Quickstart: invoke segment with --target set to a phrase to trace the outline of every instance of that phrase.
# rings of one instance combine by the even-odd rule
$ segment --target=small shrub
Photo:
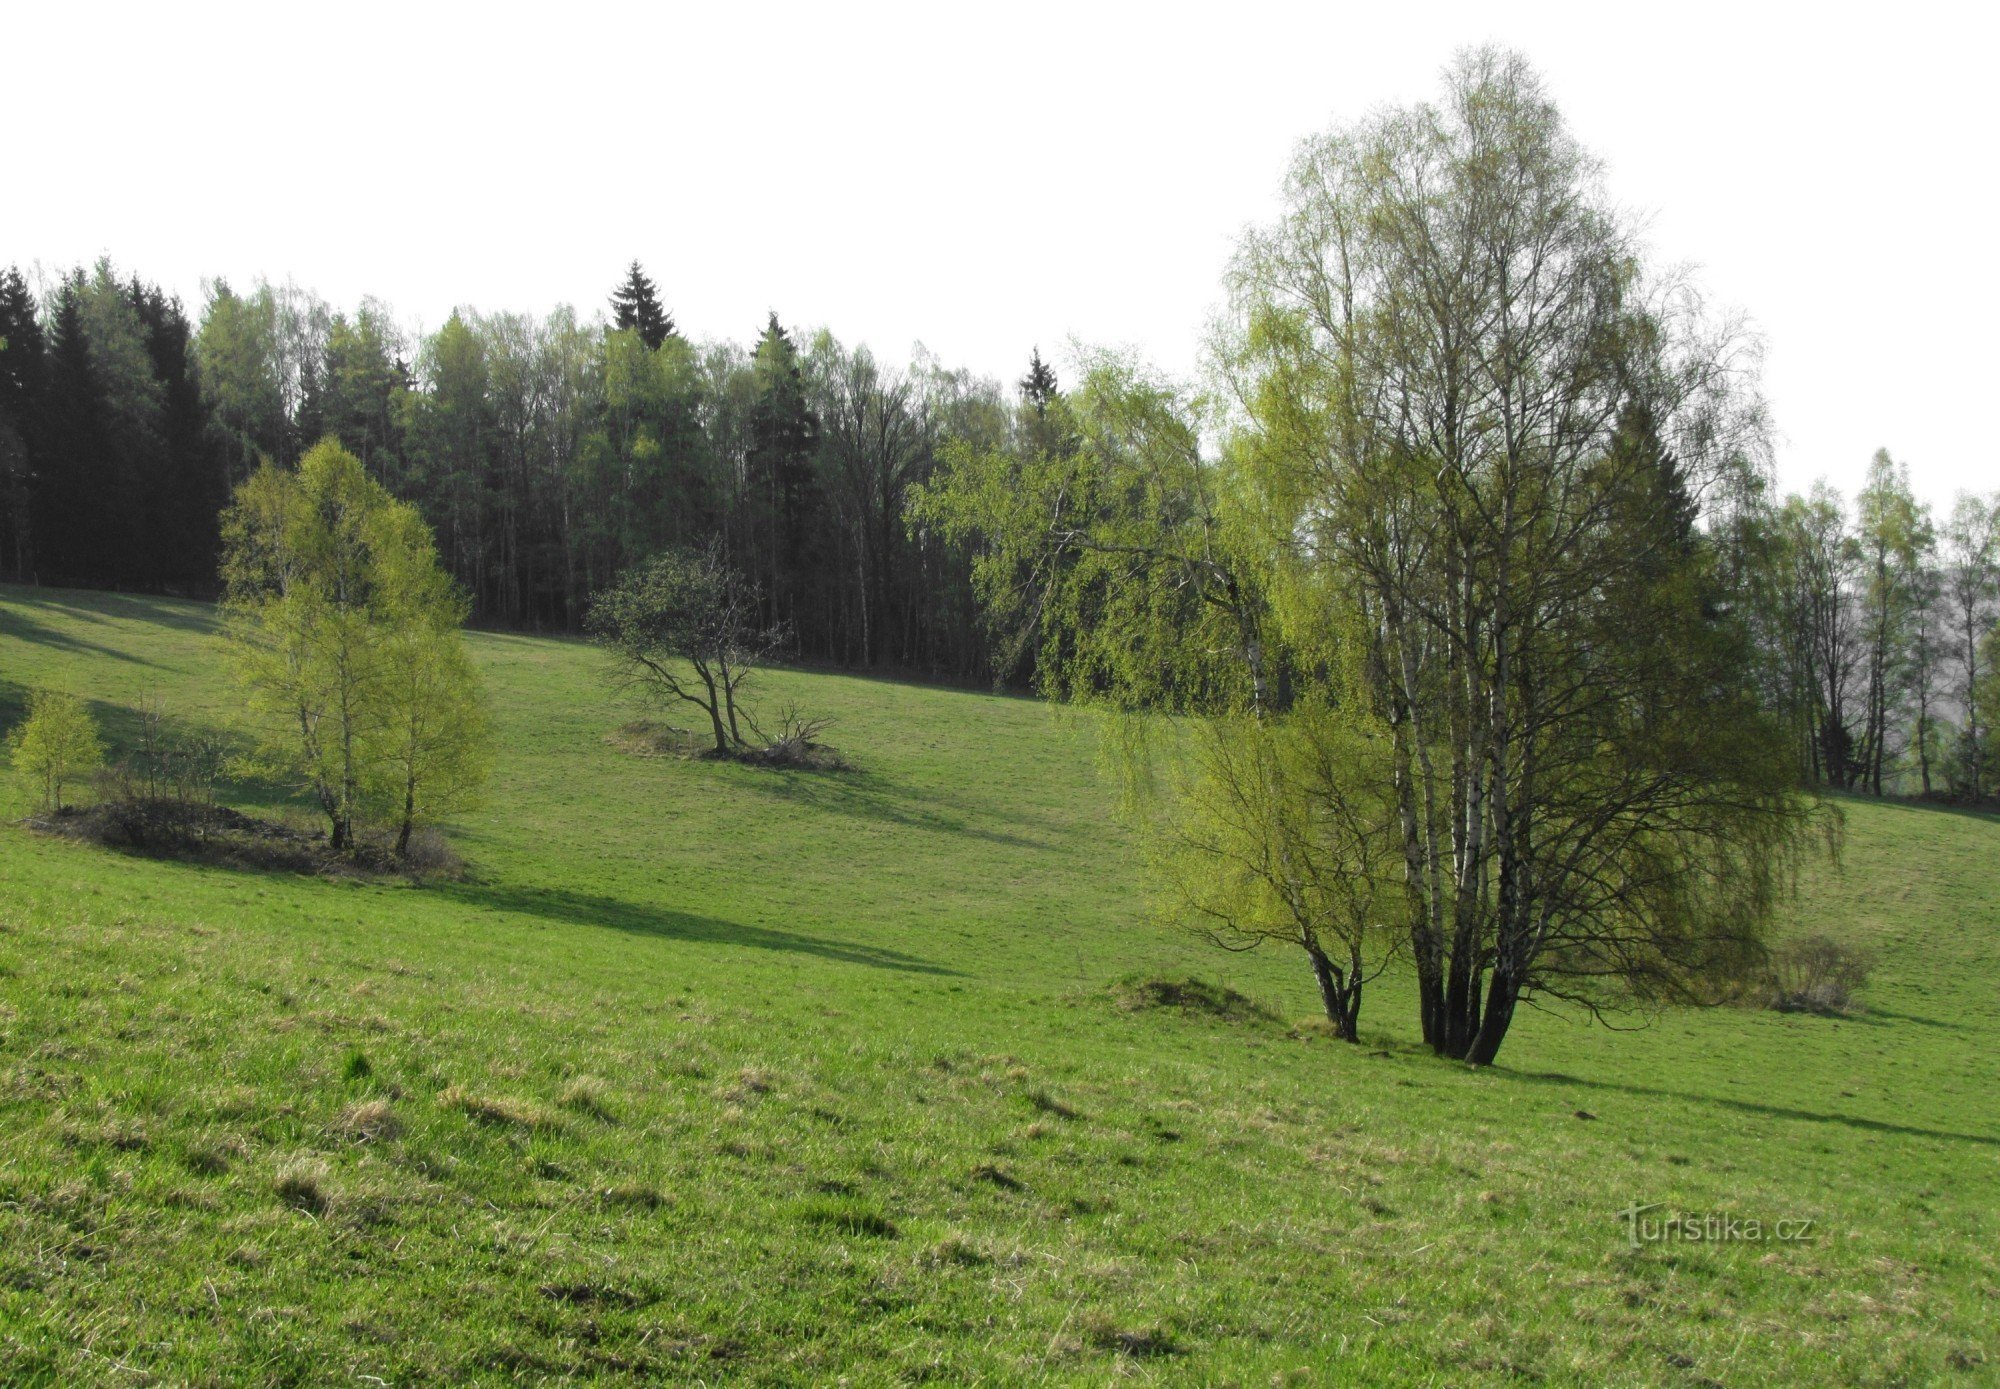
[[[1855,994],[1866,985],[1875,962],[1872,953],[1821,934],[1801,938],[1781,945],[1772,952],[1767,985],[1768,1006],[1778,1011],[1838,1015],[1852,1011]]]

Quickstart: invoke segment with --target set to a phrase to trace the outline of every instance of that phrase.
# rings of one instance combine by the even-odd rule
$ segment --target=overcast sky
[[[1495,40],[1529,55],[1582,139],[1609,161],[1614,195],[1647,220],[1658,259],[1696,264],[1714,300],[1750,312],[1765,335],[1783,483],[1799,487],[1821,474],[1850,491],[1878,445],[1909,461],[1920,492],[1943,504],[1957,487],[2000,488],[2000,449],[1983,420],[1998,369],[1992,55],[2000,30],[1991,6],[1764,7],[1742,1],[1710,7],[1472,5],[786,5],[286,6],[14,5],[4,21],[10,136],[0,190],[0,259],[55,268],[104,255],[199,302],[204,277],[294,279],[342,305],[373,293],[408,321],[435,327],[455,305],[541,311],[563,301],[594,312],[633,256],[644,260],[685,333],[749,339],[768,309],[899,357],[919,340],[947,361],[1012,380],[1033,344],[1058,354],[1069,339],[1135,345],[1165,368],[1188,373],[1240,228],[1269,216],[1294,141],[1382,104],[1428,98],[1455,47]]]

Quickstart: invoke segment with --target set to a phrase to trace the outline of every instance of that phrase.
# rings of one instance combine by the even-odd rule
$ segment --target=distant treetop
[[[1048,406],[1057,396],[1059,388],[1055,371],[1042,360],[1037,346],[1032,353],[1028,372],[1018,383],[1024,401],[1040,416],[1045,415]]]
[[[631,264],[626,279],[611,297],[615,327],[620,330],[635,330],[648,349],[657,349],[676,329],[672,317],[661,305],[655,283],[645,274],[639,261],[635,259]]]

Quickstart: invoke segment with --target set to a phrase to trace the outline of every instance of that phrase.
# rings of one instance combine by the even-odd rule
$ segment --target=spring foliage
[[[31,694],[26,719],[9,737],[9,748],[16,773],[29,782],[45,813],[63,810],[65,789],[103,766],[104,749],[88,707],[75,695],[60,691],[46,690]]]
[[[243,483],[224,519],[227,628],[267,763],[290,774],[312,794],[327,817],[335,848],[351,848],[362,824],[393,824],[400,853],[417,827],[472,802],[484,778],[489,742],[486,709],[460,633],[468,609],[464,595],[440,567],[431,534],[413,507],[395,500],[339,445],[327,440],[307,453],[295,472],[265,465]]]

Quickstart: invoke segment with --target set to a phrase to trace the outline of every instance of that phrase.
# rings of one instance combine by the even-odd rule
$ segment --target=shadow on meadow
[[[17,596],[33,592],[36,606],[83,622],[100,623],[121,620],[170,631],[209,634],[216,632],[219,626],[215,605],[203,601],[142,597],[113,592],[93,591],[86,593],[73,590],[66,591],[69,600],[46,596],[47,590],[17,590]]]
[[[1046,851],[1058,846],[1051,841],[973,824],[965,807],[946,795],[899,784],[871,771],[850,767],[844,770],[756,769],[756,775],[743,778],[739,784],[758,793],[809,811],[860,818],[923,832],[982,841],[1011,848]]]
[[[1562,1072],[1515,1071],[1510,1073],[1516,1079],[1533,1083],[1565,1085],[1600,1091],[1614,1091],[1631,1095],[1702,1104],[1763,1117],[1838,1125],[1862,1131],[1963,1142],[2000,1148],[2000,1136],[1977,1134],[1922,1127],[1835,1113],[1825,1113],[1726,1097],[1611,1081],[1592,1080]]]
[[[129,664],[148,666],[154,664],[128,652],[97,643],[54,628],[38,621],[16,608],[0,604],[0,636],[9,637],[71,655],[101,657]],[[58,607],[54,604],[47,604],[52,610]]]
[[[564,889],[474,883],[435,884],[430,891],[475,910],[525,915],[566,924],[592,926],[671,939],[805,954],[843,963],[904,972],[957,977],[959,972],[898,951],[637,904],[616,898]]]

